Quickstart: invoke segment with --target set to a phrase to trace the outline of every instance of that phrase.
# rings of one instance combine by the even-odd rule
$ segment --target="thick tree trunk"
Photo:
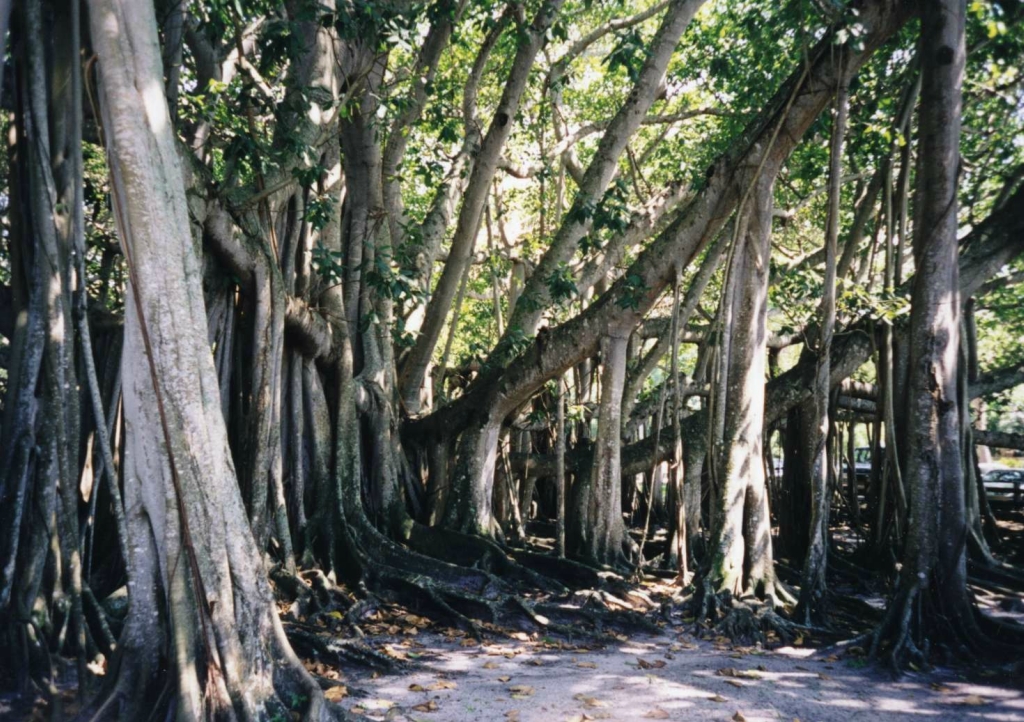
[[[766,481],[762,455],[767,344],[767,301],[774,173],[766,171],[755,177],[749,200],[749,206],[741,220],[729,272],[733,277],[733,296],[722,301],[732,306],[730,351],[722,363],[722,372],[726,377],[724,398],[716,401],[724,404],[724,420],[720,442],[721,457],[714,462],[718,465],[718,495],[714,510],[710,558],[705,583],[710,590],[734,594],[752,593],[773,602],[776,594]]]
[[[47,662],[45,643],[24,620],[30,620],[42,590],[43,571],[50,545],[48,526],[54,523],[58,473],[54,466],[56,458],[52,425],[39,423],[49,409],[40,387],[48,334],[48,263],[42,247],[44,233],[54,234],[48,204],[43,204],[44,216],[36,216],[37,195],[45,199],[45,188],[36,188],[41,177],[39,151],[46,147],[46,139],[36,134],[31,116],[28,45],[42,42],[32,32],[14,33],[12,53],[18,62],[15,122],[11,131],[17,140],[10,157],[10,233],[9,237],[13,323],[0,443],[0,605],[3,621],[5,646],[19,654],[10,660],[20,689],[27,690],[33,673]],[[29,524],[33,516],[47,523]]]
[[[688,437],[684,446],[684,458],[685,476],[683,486],[686,531],[687,537],[686,544],[689,554],[696,560],[701,560],[705,553],[704,534],[705,525],[703,521],[702,504],[704,485],[704,472],[706,464],[707,437],[706,428],[701,427]]]
[[[479,426],[465,431],[458,442],[457,458],[449,492],[444,520],[444,524],[447,528],[490,538],[499,530],[491,512],[495,466],[502,419],[489,416],[481,418]]]
[[[806,436],[804,426],[809,421],[806,407],[814,401],[809,397],[797,407],[789,411],[781,433],[783,469],[781,477],[776,480],[777,485],[773,499],[775,503],[774,512],[779,524],[778,550],[781,555],[796,562],[803,559],[807,553],[810,537],[809,510],[812,504],[811,487],[806,448],[803,441]]]
[[[154,694],[164,682],[161,666],[171,665],[178,718],[199,720],[231,713],[248,720],[288,713],[291,692],[308,699],[305,713],[314,720],[333,717],[319,689],[292,652],[281,627],[253,534],[249,527],[230,454],[213,359],[207,338],[200,266],[190,229],[184,183],[163,89],[160,51],[152,5],[116,0],[90,1],[93,45],[100,59],[101,105],[112,180],[115,216],[130,274],[123,364],[129,533],[131,546],[130,610],[117,670],[107,696],[97,709],[97,717],[134,719],[152,710]]]
[[[942,0],[923,6],[920,50],[923,70],[919,128],[920,146],[915,208],[914,245],[915,268],[910,325],[906,459],[910,512],[900,583],[886,618],[876,634],[873,652],[886,642],[892,663],[900,665],[908,658],[919,663],[927,657],[929,643],[935,634],[981,650],[984,641],[976,628],[967,588],[965,553],[967,538],[957,390],[960,320],[960,286],[958,277],[957,196],[962,79],[965,53],[964,36],[965,7],[963,0]]]

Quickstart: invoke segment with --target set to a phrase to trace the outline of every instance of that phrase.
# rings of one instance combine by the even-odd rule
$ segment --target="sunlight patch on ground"
[[[865,722],[877,720],[982,720],[994,722],[1024,722],[1022,692],[994,684],[973,684],[941,670],[933,674],[914,673],[895,681],[886,671],[864,666],[860,658],[828,655],[812,648],[790,647],[779,652],[694,641],[687,635],[644,638],[595,651],[583,648],[558,649],[542,640],[499,640],[478,645],[422,633],[414,644],[419,664],[406,674],[351,679],[353,694],[344,704],[373,720],[419,720],[555,722],[604,719],[641,722],[651,719],[692,720],[814,720],[818,722]]]

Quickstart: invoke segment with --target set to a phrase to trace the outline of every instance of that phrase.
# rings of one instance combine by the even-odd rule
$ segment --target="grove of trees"
[[[1007,394],[1024,381],[1024,73],[1024,4],[1017,0],[423,0],[1,0],[3,171],[0,217],[0,643],[6,680],[60,701],[57,657],[74,660],[81,719],[224,719],[342,719],[299,657],[317,637],[280,619],[281,596],[354,624],[381,599],[402,604],[468,630],[525,629],[551,633],[653,623],[609,608],[601,599],[649,574],[675,581],[677,603],[701,630],[759,642],[841,627],[861,613],[869,655],[898,669],[935,659],[1004,660],[1019,654],[1024,628],[981,614],[969,590],[977,582],[1024,590],[1024,572],[998,555],[999,534],[980,478],[977,443],[1024,450],[1024,436],[992,432],[1012,410]],[[832,588],[835,577],[882,583],[889,606],[877,619]],[[375,660],[372,648],[353,641],[345,663]],[[869,447],[870,474],[854,468],[858,448]]]

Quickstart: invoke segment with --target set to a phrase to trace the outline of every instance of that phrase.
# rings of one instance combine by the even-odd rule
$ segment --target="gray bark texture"
[[[752,183],[748,209],[740,219],[730,270],[732,295],[723,297],[722,303],[728,305],[731,324],[730,352],[722,359],[723,395],[715,400],[723,410],[721,436],[715,439],[717,490],[711,527],[710,558],[706,584],[716,592],[751,593],[772,599],[776,592],[765,473],[762,457],[767,341],[767,299],[772,213],[773,173],[756,175]]]
[[[163,87],[161,57],[152,5],[121,0],[90,1],[92,40],[99,59],[104,132],[112,178],[115,216],[130,274],[123,367],[125,420],[127,436],[125,482],[130,551],[130,608],[114,685],[98,708],[98,716],[135,720],[151,705],[166,663],[173,669],[178,719],[207,719],[231,710],[242,719],[259,719],[287,710],[278,690],[305,694],[311,719],[332,718],[318,687],[299,662],[284,636],[253,534],[248,524],[228,444],[215,367],[207,338],[200,263],[191,231],[184,182]]]
[[[967,589],[966,554],[967,533],[959,405],[957,393],[961,304],[957,236],[957,191],[962,87],[965,57],[965,4],[960,0],[940,0],[923,6],[920,46],[922,75],[913,249],[916,271],[913,282],[907,389],[906,441],[902,453],[905,463],[910,512],[900,582],[884,623],[877,630],[872,652],[877,653],[884,644],[894,665],[925,659],[933,636],[954,636],[975,647],[983,642],[973,620],[973,611]]]

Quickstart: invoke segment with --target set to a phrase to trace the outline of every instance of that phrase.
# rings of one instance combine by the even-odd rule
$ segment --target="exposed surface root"
[[[885,663],[897,674],[909,666],[923,667],[935,661],[943,664],[964,663],[996,663],[1019,660],[1024,648],[1024,628],[987,617],[977,606],[965,590],[957,592],[941,586],[935,581],[927,585],[900,589],[892,600],[883,620],[870,636],[869,657]]]
[[[802,634],[812,632],[813,628],[788,620],[777,612],[773,604],[759,601],[753,598],[737,599],[727,592],[716,593],[705,584],[695,595],[692,602],[698,634],[727,637],[734,643],[767,645],[775,641],[790,643]]]
[[[509,553],[517,562],[543,575],[561,580],[573,587],[601,587],[611,575],[595,568],[577,561],[569,559],[561,559],[549,554],[543,554],[526,549],[510,549]]]
[[[437,559],[453,564],[496,574],[506,581],[518,581],[547,592],[563,593],[567,590],[562,583],[549,576],[547,572],[534,565],[522,563],[495,542],[485,538],[439,527],[428,527],[414,522],[410,528],[408,541],[415,550]],[[557,574],[563,567],[555,564],[548,567]],[[554,562],[560,561],[551,557]]]
[[[285,625],[285,630],[294,649],[300,656],[324,662],[333,666],[343,667],[353,664],[388,672],[394,672],[406,666],[403,662],[380,652],[358,639],[347,639],[322,635],[322,631],[308,625],[290,623]]]

